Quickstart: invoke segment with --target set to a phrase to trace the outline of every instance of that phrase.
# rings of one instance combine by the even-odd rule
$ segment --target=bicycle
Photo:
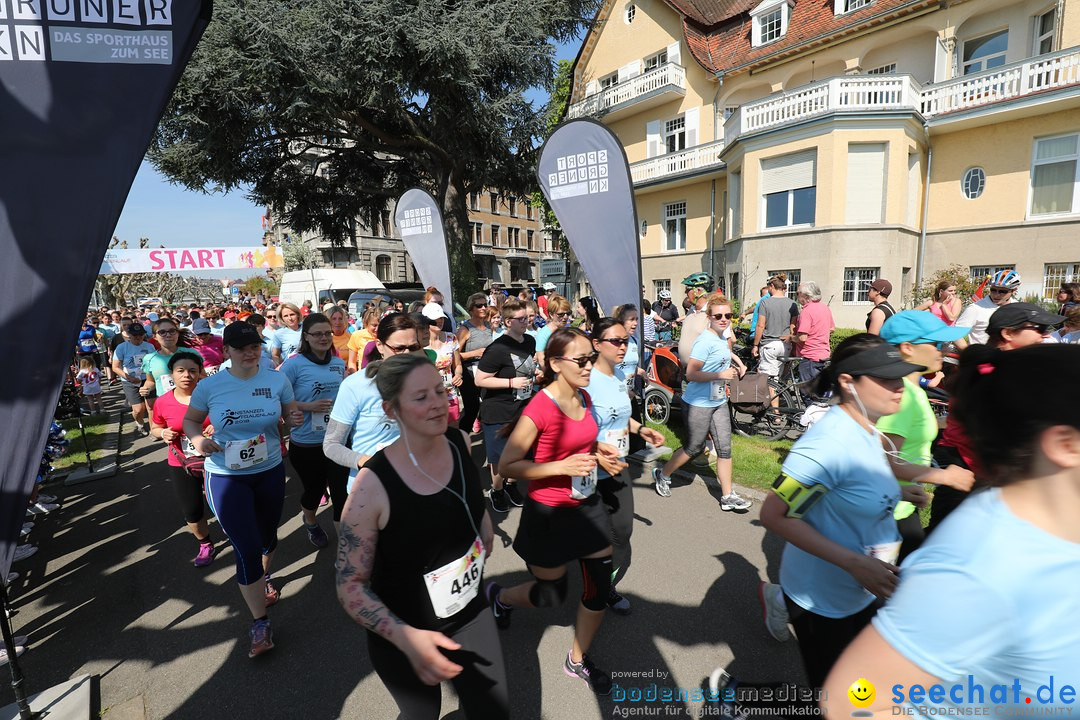
[[[801,358],[791,356],[782,356],[777,359],[783,364],[777,378],[769,378],[768,383],[771,397],[776,399],[775,405],[771,402],[756,406],[737,406],[729,401],[733,431],[744,437],[758,437],[770,441],[788,437],[793,433],[796,439],[805,429],[798,419],[814,401],[812,397],[804,393],[796,371]]]

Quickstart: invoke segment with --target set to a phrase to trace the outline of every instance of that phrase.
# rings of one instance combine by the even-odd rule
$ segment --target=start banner
[[[266,247],[255,246],[251,247],[218,247],[139,249],[119,249],[106,251],[99,274],[115,274],[240,269],[267,269],[284,267],[284,258],[279,249],[273,246]]]

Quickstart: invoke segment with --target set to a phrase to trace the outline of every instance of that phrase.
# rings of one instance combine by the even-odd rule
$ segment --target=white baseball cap
[[[544,283],[543,283],[542,287],[545,291],[550,290],[555,290],[556,288],[555,284],[551,282],[546,282]]]
[[[426,317],[432,320],[438,320],[446,316],[445,312],[439,304],[432,302],[428,302],[422,309],[422,314]]]

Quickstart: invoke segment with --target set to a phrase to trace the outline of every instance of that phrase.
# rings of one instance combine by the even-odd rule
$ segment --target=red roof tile
[[[669,4],[686,17],[704,26],[712,26],[751,10],[761,0],[667,0]]]

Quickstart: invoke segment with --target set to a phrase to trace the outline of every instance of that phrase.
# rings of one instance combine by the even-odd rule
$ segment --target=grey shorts
[[[141,385],[137,385],[130,383],[122,379],[122,386],[126,401],[129,406],[133,406],[141,404],[156,396],[152,388],[149,397],[143,397],[139,392]]]

